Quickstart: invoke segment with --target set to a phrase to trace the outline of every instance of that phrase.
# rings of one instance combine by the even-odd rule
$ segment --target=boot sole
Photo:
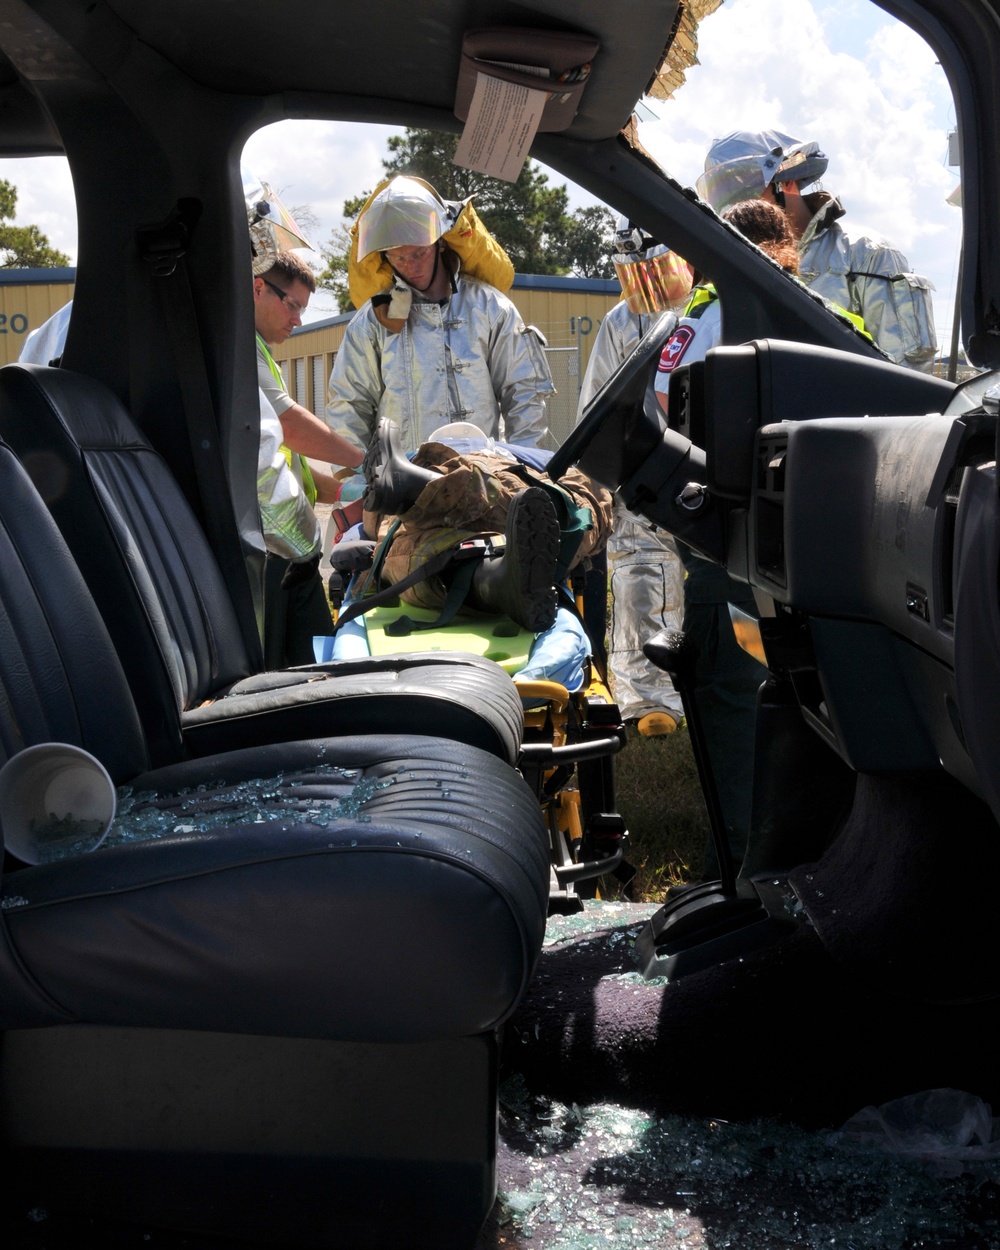
[[[387,418],[380,418],[377,423],[374,435],[366,451],[362,466],[362,472],[366,482],[364,505],[368,511],[390,514],[396,513],[400,502],[397,497],[396,485],[392,479],[393,437],[398,431],[394,423]]]
[[[522,623],[533,632],[541,632],[551,627],[556,618],[556,604],[554,577],[560,542],[560,529],[554,505],[544,490],[537,487],[529,487],[517,495],[509,512],[505,529],[506,547],[505,561],[514,553],[516,560],[516,582],[520,598]]]

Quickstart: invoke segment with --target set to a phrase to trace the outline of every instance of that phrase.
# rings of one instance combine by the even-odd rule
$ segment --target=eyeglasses
[[[412,248],[408,250],[398,249],[388,249],[384,255],[393,266],[401,265],[408,266],[419,263],[430,255],[437,244],[432,243],[425,246]]]
[[[290,297],[288,293],[267,279],[262,277],[261,279],[264,283],[281,301],[294,315],[301,315],[305,310],[306,306],[296,301]]]

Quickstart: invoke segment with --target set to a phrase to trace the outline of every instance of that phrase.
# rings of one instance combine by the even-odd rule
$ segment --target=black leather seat
[[[549,878],[546,832],[538,804],[513,767],[474,746],[428,737],[365,735],[268,744],[147,771],[146,747],[124,673],[94,603],[53,521],[11,450],[0,445],[0,745],[4,758],[40,740],[74,742],[102,759],[129,810],[104,849],[31,868],[7,858],[0,902],[0,1137],[6,1189],[51,1211],[147,1222],[289,1244],[469,1246],[492,1200],[494,1188],[497,1028],[519,1002],[542,942]]]
[[[391,656],[259,674],[247,654],[221,572],[198,522],[171,473],[114,396],[99,382],[73,372],[28,365],[10,365],[0,371],[0,435],[20,457],[51,511],[101,611],[124,668],[155,763],[268,742],[341,733],[426,732],[475,745],[513,764],[517,757],[523,729],[523,709],[511,679],[493,662],[458,652]]]

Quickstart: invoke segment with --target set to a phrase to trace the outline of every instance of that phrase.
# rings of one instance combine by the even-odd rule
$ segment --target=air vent
[[[784,502],[785,468],[788,446],[786,438],[766,438],[761,440],[758,464],[757,487],[754,511],[756,566],[757,572],[769,580],[783,587],[787,585],[785,563],[784,536]]]

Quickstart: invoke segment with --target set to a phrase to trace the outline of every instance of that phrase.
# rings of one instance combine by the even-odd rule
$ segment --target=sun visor
[[[600,45],[597,39],[585,33],[516,28],[492,27],[472,30],[464,35],[454,110],[456,117],[467,122],[455,156],[456,163],[473,170],[509,181],[517,181],[536,133],[565,131],[574,120]]]

